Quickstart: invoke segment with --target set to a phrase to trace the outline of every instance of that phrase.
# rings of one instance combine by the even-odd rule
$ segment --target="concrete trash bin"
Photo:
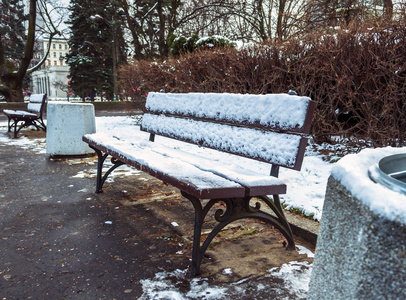
[[[308,299],[406,299],[406,194],[398,187],[405,182],[400,180],[396,186],[387,183],[403,177],[402,166],[406,165],[401,162],[406,159],[406,148],[394,148],[388,147],[379,149],[366,149],[357,154],[348,155],[340,160],[331,172],[327,188],[315,254],[314,265],[311,278]]]
[[[79,155],[89,154],[95,152],[88,145],[82,141],[82,136],[86,134],[95,133],[96,131],[95,120],[95,112],[93,104],[79,103],[73,103],[57,101],[50,101],[47,105],[47,122],[46,145],[46,153],[52,156]]]

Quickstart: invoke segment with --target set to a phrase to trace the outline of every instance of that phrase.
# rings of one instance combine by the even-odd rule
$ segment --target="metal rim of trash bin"
[[[381,184],[392,190],[406,195],[406,154],[395,154],[383,158],[375,165],[370,167],[368,171],[370,178],[377,183]]]

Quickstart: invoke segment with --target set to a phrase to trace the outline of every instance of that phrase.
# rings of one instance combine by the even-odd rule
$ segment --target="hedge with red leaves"
[[[230,49],[216,49],[187,54],[176,59],[169,59],[165,61],[138,61],[133,65],[123,67],[120,71],[120,84],[133,99],[141,99],[146,92],[164,90],[168,92],[220,92],[260,94],[269,93],[283,93],[293,89],[300,95],[309,96],[318,103],[312,130],[312,134],[316,141],[331,141],[332,137],[344,139],[350,138],[363,139],[375,146],[392,145],[396,146],[405,145],[406,138],[406,26],[400,24],[380,29],[337,30],[331,33],[316,33],[282,43],[276,42],[249,47],[240,50]]]

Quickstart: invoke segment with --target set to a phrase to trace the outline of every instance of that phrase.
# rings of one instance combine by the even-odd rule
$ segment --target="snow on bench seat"
[[[36,118],[39,116],[36,114],[25,111],[19,110],[10,110],[6,109],[2,111],[7,115],[13,116],[30,117]]]
[[[275,193],[280,194],[286,193],[286,185],[278,178],[265,175],[233,165],[211,160],[200,156],[135,137],[131,139],[121,140],[120,138],[108,135],[104,133],[86,134],[84,141],[118,159],[141,170],[151,174],[157,178],[183,190],[187,189],[188,192],[199,199],[211,199],[222,198],[225,194],[229,197],[239,197],[271,194]]]

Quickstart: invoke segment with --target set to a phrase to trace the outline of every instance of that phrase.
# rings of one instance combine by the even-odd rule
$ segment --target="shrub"
[[[127,91],[142,86],[147,91],[158,91],[163,88],[166,92],[220,92],[261,94],[286,92],[291,89],[302,95],[306,95],[318,102],[312,129],[312,133],[316,141],[331,141],[332,137],[341,139],[356,138],[372,142],[374,146],[393,145],[404,145],[406,140],[406,26],[402,24],[395,24],[387,27],[377,28],[357,28],[337,29],[330,33],[318,32],[284,42],[276,41],[237,50],[233,48],[200,49],[192,53],[186,53],[177,58],[164,61],[138,61],[133,65],[121,69],[121,83]]]

